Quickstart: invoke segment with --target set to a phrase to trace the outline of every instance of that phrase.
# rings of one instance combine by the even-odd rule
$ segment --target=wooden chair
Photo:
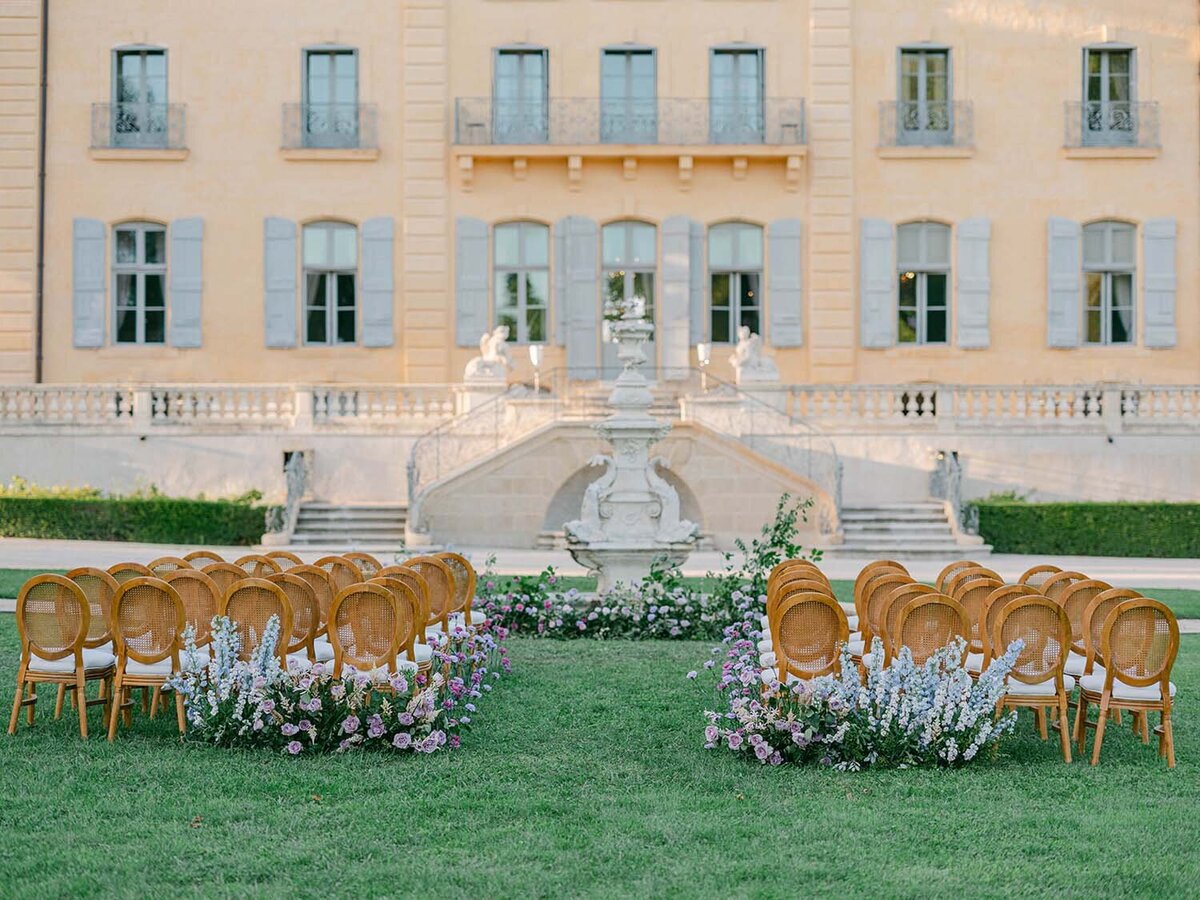
[[[1050,599],[1062,606],[1072,628],[1072,648],[1066,664],[1066,673],[1077,679],[1083,675],[1089,673],[1086,662],[1088,638],[1085,616],[1088,607],[1097,596],[1112,589],[1107,583],[1097,580],[1086,579],[1075,581],[1056,591],[1056,596]],[[1095,639],[1098,644],[1103,618],[1096,623]],[[1129,596],[1141,596],[1131,592]]]
[[[771,630],[777,635],[776,672],[763,671],[763,681],[768,684],[773,675],[784,685],[840,671],[840,646],[846,642],[849,632],[847,618],[839,603],[827,594],[813,591],[793,591],[784,597],[774,611]]]
[[[951,577],[944,588],[940,592],[945,594],[960,602],[961,593],[970,585],[981,579],[988,579],[999,585],[1005,584],[1003,579],[994,571],[986,567],[979,566],[960,570]]]
[[[275,559],[261,554],[248,554],[236,560],[234,564],[242,569],[249,577],[265,579],[269,575],[282,571],[281,567]]]
[[[1134,598],[1118,603],[1107,615],[1101,633],[1101,652],[1106,664],[1103,673],[1086,674],[1080,681],[1081,690],[1076,729],[1082,751],[1086,728],[1080,728],[1079,721],[1086,722],[1089,704],[1098,704],[1099,710],[1091,764],[1098,765],[1108,714],[1113,710],[1127,710],[1146,719],[1151,711],[1160,713],[1159,738],[1159,756],[1166,756],[1168,767],[1174,768],[1175,760],[1171,715],[1175,686],[1169,679],[1178,652],[1180,639],[1177,621],[1170,609],[1160,602],[1147,598]],[[1143,740],[1148,741],[1149,733],[1147,728],[1143,733]]]
[[[343,558],[347,559],[357,566],[364,580],[369,580],[375,577],[384,566],[378,559],[369,553],[358,551],[354,551],[342,554]]]
[[[992,640],[999,615],[1008,604],[1026,597],[1042,596],[1038,591],[1028,585],[1003,585],[995,590],[985,598],[981,613],[981,624],[980,633],[983,640],[983,650],[981,658],[975,660],[972,654],[968,655],[966,666],[971,676],[976,677],[984,671],[996,657],[1003,654],[1008,646],[996,647]]]
[[[911,583],[895,587],[884,600],[881,615],[883,626],[880,636],[884,647],[884,666],[888,665],[898,652],[900,646],[895,643],[894,637],[899,634],[898,630],[900,613],[908,601],[919,596],[939,593],[934,588],[926,584]],[[868,651],[863,658],[863,666],[868,666],[873,662]]]
[[[467,559],[459,554],[451,552],[442,552],[434,554],[450,568],[454,590],[451,616],[469,626],[481,626],[486,620],[484,613],[473,613],[472,606],[475,595],[477,580],[476,572]]]
[[[355,563],[342,556],[326,556],[317,560],[314,565],[328,572],[332,578],[338,592],[349,586],[363,582],[362,572]]]
[[[812,571],[796,568],[778,582],[767,597],[765,613],[759,618],[762,628],[761,637],[757,644],[760,654],[776,653],[775,639],[770,623],[773,612],[785,596],[798,591],[812,591],[824,594],[836,600],[832,590],[825,582],[811,578]],[[768,666],[774,663],[763,663]]]
[[[321,628],[321,610],[316,593],[308,580],[290,570],[266,576],[266,580],[279,586],[287,596],[292,612],[292,628],[286,651],[288,661],[305,664],[332,660],[332,652],[323,660],[318,657],[315,644],[317,633]]]
[[[342,676],[344,669],[348,667],[355,672],[368,673],[384,668],[391,674],[402,668],[414,670],[414,664],[400,665],[398,656],[415,628],[409,609],[398,606],[392,592],[382,585],[361,583],[348,586],[336,595],[331,608],[329,634],[334,650],[333,673],[335,678]]]
[[[366,583],[381,585],[390,591],[398,607],[402,612],[402,617],[411,616],[412,626],[402,644],[402,652],[419,670],[427,672],[432,668],[432,649],[422,642],[417,642],[417,632],[426,612],[416,590],[409,582],[392,576],[381,575]]]
[[[273,651],[281,667],[286,667],[287,650],[293,630],[291,606],[286,594],[280,586],[264,579],[246,578],[232,586],[222,599],[220,614],[235,623],[240,640],[239,659],[250,660],[261,641],[271,616],[279,618],[280,637]]]
[[[193,569],[181,569],[166,574],[162,578],[175,589],[183,602],[185,615],[185,624],[192,627],[197,650],[208,646],[211,641],[211,621],[218,613],[223,594],[215,580],[204,572]]]
[[[16,618],[20,647],[15,693],[8,731],[10,735],[15,734],[21,708],[25,707],[28,725],[33,726],[37,699],[36,683],[53,683],[75,691],[81,737],[88,738],[87,710],[93,705],[110,705],[110,682],[115,670],[115,658],[108,649],[86,649],[91,623],[91,605],[83,589],[71,579],[59,575],[46,574],[32,577],[22,587],[17,598]],[[87,681],[100,681],[99,698],[89,700],[86,695]],[[61,690],[56,705],[55,717],[61,714],[62,696]]]
[[[948,586],[951,579],[960,572],[976,568],[982,568],[978,562],[970,560],[959,560],[949,564],[942,569],[935,580],[935,586],[937,591],[943,593],[948,593]]]
[[[288,551],[278,550],[272,550],[263,555],[275,562],[279,566],[282,571],[294,566],[303,564],[303,560],[295,554]]]
[[[907,570],[901,563],[891,560],[878,560],[867,565],[860,572],[855,581],[853,599],[858,628],[861,632],[864,622],[864,612],[865,596],[868,584],[874,577],[885,574],[898,574],[909,575]]]
[[[809,560],[795,559],[790,559],[782,562],[773,567],[768,577],[767,584],[767,593],[769,594],[779,581],[785,577],[793,574],[797,571],[807,571],[807,578],[823,581],[828,585],[828,579],[815,563]]]
[[[378,577],[386,577],[402,581],[412,588],[418,600],[420,612],[415,633],[415,642],[421,644],[426,644],[426,637],[425,628],[430,616],[429,582],[416,570],[405,566],[393,565],[380,570]]]
[[[968,670],[972,661],[982,662],[984,650],[984,641],[982,623],[982,615],[984,602],[995,590],[1004,586],[1002,580],[986,577],[970,578],[960,586],[958,594],[952,596],[961,603],[967,615],[971,630],[967,664]],[[976,656],[976,660],[972,660],[972,656]]]
[[[864,655],[871,652],[873,640],[877,636],[883,639],[885,626],[882,616],[886,601],[892,591],[898,587],[914,583],[909,575],[891,572],[871,579],[865,589],[863,610],[860,616],[860,627],[861,639],[857,641],[850,641],[850,650],[852,657],[861,661]]]
[[[1082,573],[1074,571],[1064,571],[1052,575],[1042,582],[1040,592],[1049,599],[1061,603],[1060,594],[1076,582],[1088,580],[1087,576]]]
[[[146,577],[156,577],[154,572],[148,567],[138,563],[130,562],[123,562],[112,565],[106,570],[120,585],[135,578]]]
[[[140,577],[124,583],[114,599],[113,630],[117,653],[114,691],[109,716],[108,740],[115,740],[119,719],[124,712],[126,728],[131,725],[133,704],[126,696],[131,687],[145,687],[154,690],[156,700],[164,684],[174,675],[180,673],[183,635],[186,625],[186,615],[182,597],[169,583],[156,577]],[[175,692],[177,726],[182,734],[186,728],[182,694]]]
[[[906,647],[910,650],[914,663],[919,666],[924,664],[934,652],[946,646],[957,636],[969,640],[970,628],[967,616],[960,603],[947,595],[935,593],[912,598],[900,612],[896,634],[894,641],[897,648]],[[967,649],[964,645],[961,663],[965,662]]]
[[[232,563],[222,562],[208,564],[200,570],[214,581],[223,597],[234,584],[248,577],[242,568]]]
[[[67,572],[65,577],[77,584],[83,591],[89,602],[90,620],[88,635],[84,645],[85,649],[102,649],[112,652],[111,622],[112,602],[121,584],[104,570],[92,567],[78,567]]]
[[[417,556],[404,561],[403,566],[417,571],[427,581],[429,617],[425,625],[425,632],[447,632],[449,628],[449,618],[453,602],[454,590],[453,576],[448,564],[434,556]]]
[[[1006,708],[1028,707],[1033,709],[1040,736],[1043,741],[1048,739],[1046,707],[1056,708],[1060,723],[1068,720],[1067,694],[1074,689],[1075,681],[1064,669],[1071,642],[1070,625],[1062,608],[1042,595],[1016,596],[1001,609],[996,622],[992,642],[998,648],[1006,648],[1018,638],[1025,643],[1007,679],[1007,692],[998,705],[997,713]],[[1059,736],[1064,762],[1071,763],[1070,739],[1066,727],[1061,727]]]
[[[211,562],[225,562],[224,558],[219,554],[213,551],[203,549],[190,552],[184,555],[183,559],[193,564],[194,567],[201,568]]]
[[[1024,572],[1019,578],[1017,583],[1023,585],[1027,585],[1036,589],[1041,588],[1046,580],[1054,575],[1062,572],[1062,568],[1052,565],[1044,564],[1034,566]]]
[[[793,585],[803,585],[834,596],[833,590],[828,580],[815,565],[805,560],[789,560],[776,566],[768,579],[766,596],[767,600],[766,604],[767,608],[759,618],[760,627],[765,639],[769,638],[770,631],[769,618],[770,607]],[[852,630],[857,626],[857,616],[851,626]]]
[[[327,626],[330,608],[337,591],[331,575],[325,570],[312,565],[302,564],[290,568],[286,573],[304,579],[313,591],[318,607],[318,621],[313,640],[314,653],[318,662],[331,662],[333,658],[333,649],[327,634]]]
[[[166,573],[184,569],[190,569],[194,568],[191,562],[182,558],[173,556],[165,556],[155,559],[146,565],[157,577],[161,577]]]

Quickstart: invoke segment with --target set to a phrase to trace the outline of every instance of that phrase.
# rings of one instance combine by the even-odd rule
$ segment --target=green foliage
[[[264,507],[239,500],[192,500],[160,497],[144,499],[115,499],[99,497],[23,496],[0,495],[0,536],[54,539],[94,540],[203,545],[248,545],[257,543],[264,531]]]
[[[805,550],[796,540],[798,523],[807,521],[813,501],[810,497],[800,502],[786,493],[780,496],[773,520],[763,526],[760,537],[753,539],[748,547],[740,537],[734,543],[742,557],[740,563],[734,561],[733,554],[725,554],[726,566],[724,572],[708,574],[712,584],[712,593],[720,597],[730,597],[735,591],[744,592],[748,585],[754,595],[765,595],[769,575],[774,566],[786,560],[804,558],[817,563],[822,559],[822,551],[818,549]]]
[[[980,535],[999,553],[1050,554],[1125,557],[1200,558],[1200,503],[1122,502],[1079,502],[1031,503],[1016,499],[987,499],[973,502],[978,511]]]

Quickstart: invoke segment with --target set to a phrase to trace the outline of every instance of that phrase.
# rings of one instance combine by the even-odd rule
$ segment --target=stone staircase
[[[299,508],[296,526],[291,539],[292,544],[302,546],[320,546],[334,549],[395,550],[404,546],[408,506],[397,504],[365,504],[343,505],[305,501]]]
[[[991,547],[970,536],[957,535],[951,525],[942,502],[932,500],[900,503],[888,503],[871,506],[844,507],[841,516],[844,542],[828,550],[836,556],[868,556],[878,558],[947,557],[978,557],[990,554]]]

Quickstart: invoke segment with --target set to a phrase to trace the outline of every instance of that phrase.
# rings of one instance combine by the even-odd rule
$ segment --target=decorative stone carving
[[[480,355],[469,361],[464,372],[464,380],[468,382],[504,382],[513,363],[507,344],[509,333],[509,327],[502,325],[481,336],[479,343]]]
[[[746,383],[778,382],[780,378],[777,366],[773,357],[763,354],[761,337],[751,332],[750,327],[742,325],[738,329],[738,342],[728,361],[735,370],[735,382],[740,385]]]

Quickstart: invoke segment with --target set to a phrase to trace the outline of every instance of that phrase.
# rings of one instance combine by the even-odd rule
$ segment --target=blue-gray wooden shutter
[[[705,229],[703,223],[692,220],[690,224],[689,240],[690,294],[689,302],[691,317],[690,327],[691,335],[690,344],[694,346],[708,339],[708,322],[705,303],[707,287],[707,279],[705,267]]]
[[[1143,228],[1143,262],[1145,271],[1144,304],[1144,346],[1152,348],[1173,348],[1177,341],[1176,318],[1176,221],[1172,218],[1148,219]]]
[[[481,337],[489,330],[488,307],[488,265],[489,257],[488,242],[489,236],[487,223],[479,219],[461,216],[456,219],[455,234],[455,336],[457,347],[478,347]]]
[[[768,257],[767,301],[769,312],[769,341],[772,346],[784,348],[801,346],[803,341],[802,316],[802,286],[801,223],[799,219],[790,218],[772,221],[767,228]]]
[[[690,362],[691,314],[691,219],[681,216],[665,219],[662,226],[662,253],[663,281],[662,298],[658,312],[661,333],[656,338],[665,378],[678,380],[686,377]]]
[[[990,221],[985,218],[973,218],[962,221],[957,228],[956,276],[956,306],[955,313],[957,346],[964,349],[984,349],[989,346],[990,268]]]
[[[169,343],[173,346],[183,348],[199,348],[202,343],[202,299],[203,277],[202,268],[203,220],[199,218],[176,219],[171,223],[168,262],[170,274],[169,297],[170,312]]]
[[[1075,348],[1080,343],[1082,282],[1082,229],[1080,223],[1063,218],[1051,217],[1048,222],[1047,283],[1047,343],[1050,348]]]
[[[562,223],[566,230],[565,249],[566,358],[570,377],[583,380],[597,378],[599,366],[599,331],[600,315],[598,257],[599,247],[599,233],[596,221],[582,216],[569,216]]]
[[[554,306],[554,343],[560,346],[565,345],[567,330],[567,270],[566,253],[568,228],[566,217],[555,223],[552,234],[553,248],[553,273],[552,271]]]
[[[297,346],[297,227],[294,221],[276,217],[267,217],[264,222],[264,281],[265,343],[267,347],[287,348]]]
[[[97,348],[103,346],[105,333],[105,287],[106,281],[105,224],[97,219],[76,218],[73,223],[73,256],[72,261],[73,293],[72,325],[74,346],[78,348]]]
[[[889,221],[876,219],[863,219],[860,230],[860,265],[861,345],[865,348],[886,348],[895,344],[896,322],[896,273],[894,261],[894,231]]]
[[[394,342],[394,267],[393,263],[394,221],[392,217],[378,217],[364,221],[362,227],[362,344],[367,347],[391,347]]]

